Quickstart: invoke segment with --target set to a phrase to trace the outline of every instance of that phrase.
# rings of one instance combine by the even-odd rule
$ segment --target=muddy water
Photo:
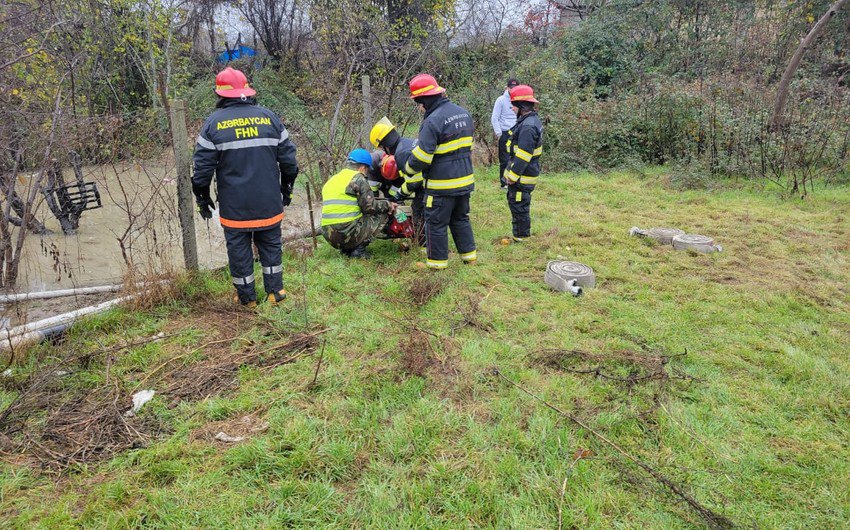
[[[142,272],[157,272],[182,269],[183,259],[177,208],[177,189],[173,162],[166,158],[161,160],[83,168],[85,180],[97,182],[104,207],[83,212],[77,234],[68,236],[63,235],[59,224],[43,203],[37,215],[53,233],[45,236],[27,235],[17,288],[17,292],[33,292],[65,288],[120,283],[131,267]],[[223,233],[216,214],[208,223],[196,215],[194,219],[200,267],[204,269],[221,267],[227,263]],[[283,228],[285,232],[309,226],[309,215],[302,190],[293,199],[293,205],[287,208]],[[57,314],[56,304],[41,304],[50,307],[49,314]],[[65,176],[67,183],[75,181],[70,169]],[[68,304],[70,309],[87,305],[79,302]],[[40,305],[34,302],[29,305],[37,314]],[[23,318],[12,316],[12,326]],[[32,310],[26,320],[35,318]]]

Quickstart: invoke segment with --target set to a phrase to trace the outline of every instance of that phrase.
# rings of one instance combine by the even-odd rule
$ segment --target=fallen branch
[[[507,377],[497,368],[493,370],[497,376],[550,409],[564,417],[592,434],[601,441],[638,466],[680,498],[704,518],[710,528],[720,530],[730,529],[736,527],[732,521],[704,506],[686,492],[677,484],[638,458],[632,455],[578,418],[560,409]]]
[[[317,363],[313,378],[309,386],[309,388],[315,387],[318,375],[320,370],[326,343],[328,338],[326,336],[323,341],[321,351]]]
[[[567,470],[563,481],[561,487],[558,505],[558,530],[562,530],[563,524],[563,502],[566,492],[566,488],[569,476],[571,475],[573,469],[579,460],[584,459],[584,451],[579,449],[574,456],[572,461]]]
[[[236,340],[248,340],[241,337],[229,337],[231,338],[222,339],[208,342],[197,348],[188,352],[170,358],[156,367],[150,372],[139,382],[135,385],[134,390],[139,388],[152,376],[157,373],[163,368],[174,361],[187,357],[201,351],[206,348],[212,345],[228,342],[232,342]]]

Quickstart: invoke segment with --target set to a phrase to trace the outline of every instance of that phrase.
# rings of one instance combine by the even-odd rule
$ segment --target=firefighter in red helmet
[[[539,160],[542,153],[543,135],[543,125],[537,113],[537,104],[532,87],[525,85],[518,85],[510,90],[511,104],[517,116],[517,122],[508,132],[509,137],[506,144],[509,158],[505,173],[505,178],[508,184],[507,201],[512,217],[512,230],[513,240],[519,242],[531,236],[531,220],[530,213],[531,195],[537,183],[540,172]]]
[[[418,140],[405,165],[404,172],[410,175],[421,173],[424,178],[425,200],[425,225],[428,267],[434,270],[445,269],[448,263],[448,231],[450,230],[460,256],[464,263],[476,262],[477,254],[473,231],[469,218],[469,197],[474,188],[474,175],[471,157],[474,125],[472,118],[466,110],[450,101],[434,77],[428,74],[419,74],[409,81],[410,96],[425,114],[419,130]]]
[[[254,272],[252,242],[257,247],[262,268],[264,287],[269,302],[275,305],[287,297],[282,283],[281,250],[281,223],[284,207],[290,205],[293,186],[298,173],[295,147],[277,115],[268,109],[258,106],[254,97],[256,93],[248,84],[246,76],[241,72],[229,67],[217,74],[215,92],[219,97],[215,110],[201,127],[194,153],[193,190],[202,218],[211,219],[215,206],[209,191],[215,175],[220,222],[224,230],[230,271],[239,304],[254,307],[257,302]]]

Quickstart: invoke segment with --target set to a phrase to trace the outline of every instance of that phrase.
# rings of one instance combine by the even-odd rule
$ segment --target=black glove
[[[196,196],[196,203],[199,209],[199,212],[202,218],[207,220],[212,218],[212,213],[216,206],[208,194],[207,196]]]
[[[281,190],[283,205],[285,207],[291,204],[293,188],[293,183],[289,182],[281,185]]]

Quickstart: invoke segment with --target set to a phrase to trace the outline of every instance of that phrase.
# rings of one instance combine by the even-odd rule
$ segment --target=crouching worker
[[[236,302],[254,308],[257,303],[254,272],[252,243],[257,247],[262,267],[264,286],[269,304],[276,305],[286,297],[282,282],[281,222],[284,207],[290,205],[293,185],[298,173],[295,147],[289,139],[289,134],[275,113],[257,105],[254,90],[249,87],[245,74],[228,67],[216,76],[217,109],[205,122],[198,137],[194,155],[193,190],[202,218],[211,219],[215,205],[210,194],[211,182],[215,174],[220,211],[220,222],[224,230],[230,273],[237,292]]]
[[[388,194],[396,200],[403,200],[413,195],[411,203],[413,216],[413,223],[416,241],[421,248],[425,246],[424,214],[425,204],[423,184],[424,180],[421,172],[409,175],[404,173],[403,169],[406,165],[417,143],[415,139],[401,137],[387,117],[383,117],[373,127],[370,132],[370,140],[373,145],[381,149],[392,158],[391,162],[386,158],[381,168],[384,179],[394,180]]]
[[[349,154],[347,167],[329,179],[322,189],[322,235],[335,248],[340,250],[343,255],[354,258],[366,257],[366,247],[382,233],[396,211],[397,205],[388,201],[376,199],[366,178],[372,163],[371,154],[364,149],[355,149]]]

